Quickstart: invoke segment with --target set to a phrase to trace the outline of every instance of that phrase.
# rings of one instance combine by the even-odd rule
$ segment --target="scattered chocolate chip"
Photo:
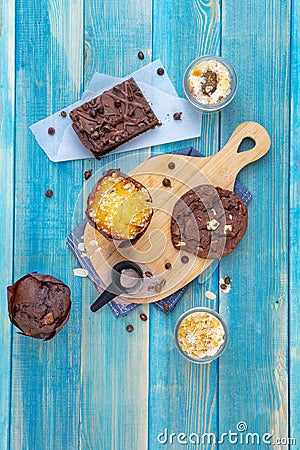
[[[84,173],[84,177],[86,181],[87,180],[91,177],[93,170],[94,169],[88,169],[90,170],[86,170]]]
[[[189,257],[185,255],[181,257],[181,261],[184,265],[185,264],[189,262]]]
[[[171,170],[173,170],[175,167],[175,163],[173,162],[169,162],[168,164],[168,168]]]
[[[231,281],[230,277],[228,276],[227,275],[224,279],[224,283],[227,285],[230,285]]]
[[[141,60],[145,59],[144,58],[144,53],[141,51],[139,51],[138,54],[138,58]]]
[[[51,198],[53,195],[53,191],[50,189],[49,189],[45,192],[45,196],[49,198]]]
[[[91,109],[90,111],[90,115],[93,119],[94,118],[97,116],[97,111],[95,109]]]
[[[163,308],[165,311],[169,311],[170,308],[168,304],[166,303],[164,303],[163,306]]]
[[[150,278],[151,277],[154,275],[150,272],[148,271],[146,271],[145,274],[145,276]]]
[[[127,325],[126,327],[126,331],[129,333],[133,332],[134,328],[132,325]]]
[[[168,262],[168,263],[165,264],[165,268],[166,270],[170,270],[172,268],[172,264]]]
[[[223,282],[220,286],[222,290],[226,290],[227,288],[226,284],[224,283]]]
[[[176,120],[181,120],[182,112],[177,112],[173,114],[173,119]]]
[[[140,314],[140,319],[143,321],[147,321],[147,316],[143,313]]]
[[[157,74],[161,76],[164,74],[164,69],[161,67],[157,69]]]
[[[170,179],[166,178],[164,178],[162,182],[162,185],[165,187],[171,187],[171,183]]]
[[[60,115],[65,118],[67,115],[68,114],[64,111],[63,112],[62,110]]]
[[[55,129],[53,127],[49,127],[48,130],[48,134],[50,135],[54,135],[55,133]]]

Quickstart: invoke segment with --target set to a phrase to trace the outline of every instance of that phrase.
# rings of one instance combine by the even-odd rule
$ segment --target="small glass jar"
[[[209,308],[203,307],[195,307],[184,312],[178,319],[176,323],[174,332],[175,342],[177,348],[181,355],[189,361],[194,363],[201,364],[206,364],[218,358],[225,350],[227,346],[228,342],[228,329],[226,324],[223,318],[214,310]],[[203,312],[209,314],[218,320],[224,332],[223,338],[223,342],[218,349],[214,355],[208,356],[200,358],[195,358],[188,354],[181,346],[179,342],[178,335],[179,330],[182,323],[184,319],[193,314],[199,312]]]
[[[199,110],[203,112],[208,113],[216,112],[222,109],[226,106],[232,101],[235,96],[237,89],[238,85],[238,81],[236,72],[232,65],[225,59],[221,57],[213,55],[207,55],[205,56],[199,57],[192,61],[185,71],[183,79],[183,88],[186,99],[190,102],[192,106]],[[190,92],[188,80],[194,67],[205,61],[215,61],[223,66],[228,70],[230,81],[230,92],[225,98],[218,102],[212,103],[202,103]]]

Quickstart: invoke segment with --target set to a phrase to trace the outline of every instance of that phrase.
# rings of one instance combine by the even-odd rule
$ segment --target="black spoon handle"
[[[114,285],[110,284],[106,290],[100,295],[90,307],[91,311],[95,312],[99,309],[105,305],[119,294],[116,292],[116,288]]]

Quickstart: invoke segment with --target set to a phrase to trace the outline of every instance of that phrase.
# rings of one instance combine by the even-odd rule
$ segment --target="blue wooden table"
[[[233,0],[126,0],[0,0],[0,77],[1,97],[0,170],[1,328],[0,448],[18,450],[145,450],[190,448],[205,449],[289,448],[300,448],[299,379],[300,369],[299,332],[300,311],[299,307],[300,275],[298,250],[300,201],[299,152],[299,72],[300,0],[250,0],[237,2]],[[157,58],[161,58],[178,92],[182,96],[181,80],[184,69],[191,60],[202,54],[221,54],[232,62],[239,76],[239,88],[235,101],[221,113],[203,118],[202,138],[154,148],[156,152],[167,152],[191,144],[209,156],[218,151],[238,124],[246,120],[257,121],[267,128],[273,142],[268,156],[242,170],[240,179],[254,195],[249,210],[249,226],[246,236],[233,254],[224,258],[204,284],[194,281],[174,311],[168,316],[147,305],[140,307],[128,317],[116,319],[108,307],[95,314],[90,313],[89,306],[97,293],[90,280],[73,277],[72,269],[78,265],[66,247],[65,240],[74,223],[73,210],[84,183],[83,172],[89,168],[100,168],[109,161],[114,168],[118,157],[109,155],[100,162],[92,160],[52,163],[38,146],[28,128],[31,124],[77,100],[96,70],[121,77]],[[54,340],[45,342],[20,336],[10,324],[7,314],[6,287],[20,276],[33,270],[54,275],[68,283],[72,290],[72,313],[68,324]],[[194,305],[206,305],[219,309],[228,323],[230,338],[228,349],[219,360],[204,366],[190,365],[179,355],[173,344],[174,323],[183,311]],[[213,433],[220,441],[222,433],[238,433],[224,439],[224,443],[215,443],[209,435],[201,445],[193,434]],[[219,278],[228,274],[233,280],[231,293],[225,294],[219,291]],[[256,433],[254,444],[242,442],[247,433]],[[207,289],[218,294],[214,302],[203,296]],[[145,153],[131,155],[137,165],[145,157]],[[128,323],[135,325],[131,335],[124,329]],[[53,199],[45,198],[46,189],[53,189]],[[149,320],[141,323],[140,312],[148,314]],[[138,50],[145,53],[145,61],[137,59]],[[169,443],[163,444],[167,432]]]

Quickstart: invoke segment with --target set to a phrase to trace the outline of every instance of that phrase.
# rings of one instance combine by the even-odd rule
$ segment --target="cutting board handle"
[[[270,147],[271,142],[269,134],[263,126],[255,122],[244,122],[236,128],[226,144],[218,154],[220,158],[231,156],[236,172],[237,173],[248,164],[257,160],[266,154]],[[249,138],[254,141],[255,145],[252,149],[238,153],[238,149],[241,143],[245,138]]]

